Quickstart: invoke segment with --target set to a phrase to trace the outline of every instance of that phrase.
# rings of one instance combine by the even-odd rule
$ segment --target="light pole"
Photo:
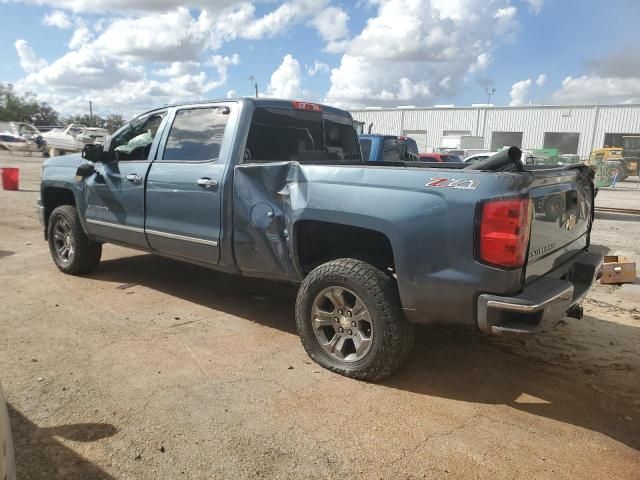
[[[253,75],[249,75],[248,79],[255,90],[255,97],[258,98],[258,85]]]
[[[490,99],[493,94],[495,94],[496,90],[495,88],[487,88],[489,87],[485,88],[485,93],[487,96],[487,105],[490,105]]]

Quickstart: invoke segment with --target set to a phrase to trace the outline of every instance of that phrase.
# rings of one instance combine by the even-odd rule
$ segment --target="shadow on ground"
[[[608,368],[606,359],[591,357],[575,359],[563,352],[562,338],[555,353],[536,343],[517,339],[511,341],[483,335],[471,329],[437,326],[419,326],[414,351],[404,367],[383,384],[387,386],[426,395],[482,404],[501,404],[532,414],[571,424],[604,434],[633,448],[640,449],[640,407],[606,392],[606,386],[612,371]],[[103,261],[91,278],[122,284],[136,283],[169,295],[290,333],[295,335],[294,310],[296,287],[284,284],[229,275],[151,255],[145,254]],[[619,339],[629,339],[637,345],[640,341],[640,328],[592,318],[594,336],[599,336],[603,346]],[[640,398],[640,384],[626,387],[630,397]],[[639,374],[637,362],[628,368]],[[570,327],[566,336],[572,336]]]
[[[44,428],[40,428],[30,421],[18,411],[9,405],[9,413],[11,421],[15,445],[15,453],[18,479],[49,480],[55,479],[74,480],[109,480],[113,477],[65,446],[54,437],[61,437],[78,442],[93,442],[117,433],[117,429],[113,425],[100,423],[75,424]]]

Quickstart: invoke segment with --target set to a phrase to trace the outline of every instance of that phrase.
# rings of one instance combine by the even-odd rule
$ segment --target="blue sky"
[[[0,34],[2,58],[0,81],[13,83],[20,92],[31,91],[64,113],[83,113],[91,98],[98,113],[122,113],[127,116],[144,109],[169,102],[252,94],[248,76],[255,75],[262,95],[321,101],[349,108],[380,106],[450,104],[463,105],[486,102],[485,86],[497,89],[491,102],[499,105],[537,103],[640,102],[640,63],[635,48],[640,17],[640,4],[635,0],[598,1],[592,0],[300,0],[254,2],[229,0],[195,0],[180,3],[167,0],[0,0],[3,24]]]

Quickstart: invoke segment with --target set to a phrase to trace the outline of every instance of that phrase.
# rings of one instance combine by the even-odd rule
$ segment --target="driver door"
[[[96,164],[96,173],[85,180],[84,191],[84,215],[89,233],[106,241],[144,248],[149,248],[144,231],[144,194],[146,176],[157,147],[161,131],[166,119],[166,111],[159,111],[134,120],[114,134],[109,146],[110,162]]]

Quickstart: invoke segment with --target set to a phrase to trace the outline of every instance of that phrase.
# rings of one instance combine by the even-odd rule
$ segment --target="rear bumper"
[[[577,304],[584,298],[599,272],[602,261],[602,255],[585,251],[575,257],[561,269],[539,278],[526,285],[521,294],[510,297],[488,294],[481,294],[478,299],[477,308],[477,320],[479,328],[486,333],[532,333],[550,327],[563,317],[569,308]]]

